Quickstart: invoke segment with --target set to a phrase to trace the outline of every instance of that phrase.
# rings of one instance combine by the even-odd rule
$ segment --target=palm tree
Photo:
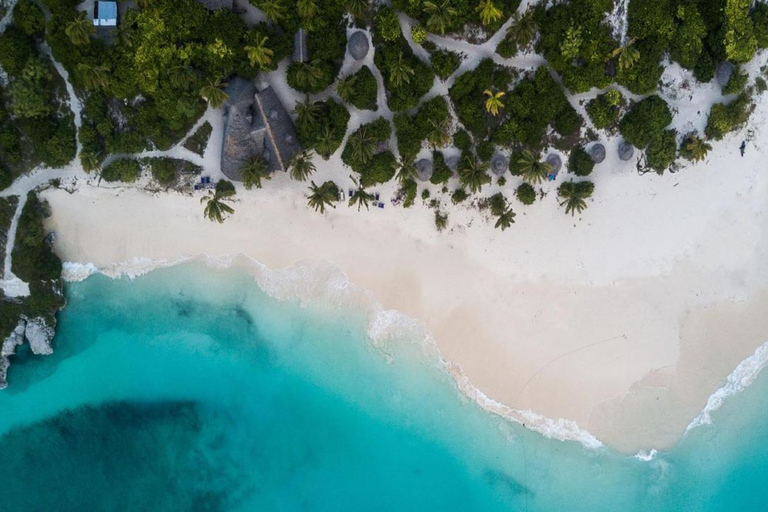
[[[335,132],[328,126],[324,126],[323,130],[318,136],[315,146],[317,150],[326,160],[336,148],[338,144]]]
[[[423,3],[423,9],[429,16],[426,25],[429,30],[433,32],[438,32],[444,35],[446,27],[450,25],[457,13],[456,9],[451,6],[450,0],[434,1],[428,0]]]
[[[363,126],[356,132],[349,137],[348,143],[351,147],[353,159],[362,164],[365,164],[372,160],[377,147],[377,142],[375,138],[367,132],[367,126]]]
[[[217,184],[215,191],[212,191],[207,195],[201,198],[201,203],[205,203],[204,216],[212,221],[222,223],[225,219],[224,215],[234,213],[234,209],[223,201],[230,201],[236,192],[233,186],[228,182],[224,181]],[[226,183],[230,186],[218,186],[222,183]]]
[[[469,156],[465,156],[459,174],[459,178],[462,185],[468,187],[472,193],[478,193],[482,188],[482,186],[491,182],[491,178],[488,174],[485,165]]]
[[[255,156],[249,160],[239,169],[239,173],[245,187],[249,190],[254,186],[259,189],[262,188],[262,180],[271,180],[271,175],[268,169],[268,163],[262,156]]]
[[[409,83],[412,75],[414,75],[414,69],[407,64],[404,60],[404,54],[401,52],[398,57],[397,61],[392,64],[390,68],[390,83],[395,87],[399,87],[404,83]]]
[[[619,69],[626,70],[632,68],[640,58],[640,53],[637,49],[632,47],[636,40],[634,37],[627,44],[616,49],[610,54],[610,58],[618,57]]]
[[[533,9],[528,9],[522,15],[517,12],[514,13],[513,22],[507,30],[507,37],[513,39],[516,43],[522,47],[528,46],[533,40],[538,30],[538,25],[534,17],[534,13]]]
[[[86,11],[81,11],[75,19],[66,25],[65,33],[74,45],[85,45],[90,43],[90,36],[96,32],[95,26],[91,20],[86,18]]]
[[[504,108],[504,104],[501,99],[505,96],[505,92],[501,91],[495,93],[489,89],[484,91],[484,94],[488,97],[485,102],[486,110],[494,116],[498,115],[500,109]]]
[[[361,207],[365,206],[368,211],[369,209],[369,203],[375,199],[374,195],[365,191],[363,187],[359,183],[356,179],[352,178],[354,182],[357,187],[357,189],[352,195],[349,200],[349,206],[351,207],[356,204],[358,207],[358,211],[360,211]]]
[[[368,7],[368,0],[346,0],[345,4],[348,12],[349,12],[354,16],[359,18],[363,16],[365,12]]]
[[[588,207],[585,199],[591,196],[594,186],[592,182],[587,181],[575,183],[572,181],[564,183],[558,188],[558,195],[564,200],[560,202],[560,206],[566,205],[565,214],[571,213],[572,217],[576,213],[580,213]]]
[[[438,122],[430,119],[430,124],[431,128],[427,137],[427,142],[434,148],[447,146],[451,141],[450,131],[452,124],[451,118],[447,116],[442,120]]]
[[[354,85],[357,80],[357,76],[342,75],[339,79],[336,87],[336,91],[341,99],[345,101],[345,102],[349,102],[351,97],[354,92]]]
[[[409,181],[415,181],[419,177],[418,170],[413,162],[407,162],[401,164],[399,170],[397,174],[397,178],[400,184],[402,185]]]
[[[286,6],[283,0],[260,0],[256,2],[258,8],[262,10],[267,19],[273,23],[277,23],[286,17]]]
[[[503,212],[499,215],[495,224],[495,228],[499,228],[503,231],[510,227],[515,222],[514,218],[516,215],[511,208],[505,208]]]
[[[92,66],[88,64],[83,63],[78,64],[77,69],[81,77],[84,87],[88,90],[93,90],[104,89],[109,86],[110,79],[109,74],[110,70],[108,66]]]
[[[315,0],[298,0],[297,5],[297,11],[300,17],[306,20],[311,20],[316,17],[318,13],[318,9]]]
[[[293,111],[297,116],[297,123],[301,130],[308,130],[314,127],[318,124],[322,109],[320,104],[311,102],[308,96],[305,96],[305,101],[301,103],[297,103]]]
[[[690,156],[690,160],[697,161],[703,160],[712,148],[711,144],[707,143],[705,139],[692,135],[686,140],[685,150]]]
[[[312,157],[312,150],[305,150],[294,155],[289,164],[291,177],[297,181],[305,181],[317,169],[311,159]]]
[[[80,155],[81,164],[85,172],[89,173],[93,171],[99,170],[100,166],[100,161],[98,157],[95,153],[88,151],[83,151]]]
[[[319,65],[320,63],[317,59],[310,62],[296,62],[296,69],[295,76],[296,82],[299,87],[311,89],[315,87],[319,81],[323,76],[323,71]]]
[[[274,55],[274,51],[265,45],[269,39],[266,35],[254,46],[250,45],[244,47],[250,61],[252,67],[265,68],[272,64],[272,58]]]
[[[200,90],[200,94],[203,99],[205,99],[212,108],[219,108],[229,99],[229,95],[219,87],[222,85],[218,80],[214,81],[209,81],[208,85],[203,86]]]
[[[538,159],[538,157],[528,150],[524,150],[518,161],[519,170],[522,174],[524,181],[535,184],[541,183],[553,169],[551,165]]]
[[[503,12],[494,5],[493,0],[482,0],[476,10],[480,13],[482,23],[486,26],[495,22],[502,18]]]
[[[308,197],[308,205],[321,213],[325,213],[326,205],[335,208],[334,202],[338,201],[338,187],[333,182],[328,181],[319,186],[317,186],[312,180],[310,188],[311,193]]]
[[[190,66],[178,65],[179,66],[174,66],[168,69],[168,77],[171,84],[175,87],[181,89],[185,89],[194,83],[196,79],[195,72]]]

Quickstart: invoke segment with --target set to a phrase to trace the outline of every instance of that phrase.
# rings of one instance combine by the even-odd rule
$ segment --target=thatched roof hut
[[[550,165],[552,169],[550,173],[551,176],[556,177],[562,167],[562,160],[560,156],[554,153],[551,153],[546,158],[546,163]]]
[[[634,155],[634,146],[626,141],[622,140],[618,147],[618,154],[621,161],[627,161],[631,159]]]
[[[427,159],[419,159],[414,165],[418,172],[418,177],[420,181],[424,182],[429,181],[433,174],[434,170],[433,162]]]
[[[349,37],[348,44],[348,50],[350,54],[354,59],[359,61],[364,59],[368,54],[370,49],[370,45],[367,34],[362,31],[356,31]]]
[[[725,87],[729,82],[732,76],[734,71],[734,67],[732,63],[726,61],[721,63],[718,67],[716,71],[716,78],[718,83],[721,87]]]
[[[592,145],[588,151],[594,163],[598,164],[604,161],[606,156],[606,150],[604,145],[600,143],[595,143],[597,144]]]
[[[509,163],[507,158],[504,155],[496,153],[491,160],[491,171],[497,176],[501,176],[507,171],[509,167]]]

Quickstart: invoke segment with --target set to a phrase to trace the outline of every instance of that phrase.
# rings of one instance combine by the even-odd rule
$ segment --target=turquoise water
[[[21,354],[10,371],[11,387],[0,395],[0,510],[439,510],[443,511],[678,510],[768,510],[768,378],[765,374],[745,392],[731,399],[715,415],[713,425],[696,429],[673,450],[649,462],[550,439],[488,414],[461,396],[450,378],[411,339],[392,340],[384,355],[367,341],[365,319],[355,313],[305,308],[266,297],[243,270],[213,271],[197,263],[157,271],[132,281],[95,276],[67,287],[69,304],[61,316],[55,355],[43,359]]]

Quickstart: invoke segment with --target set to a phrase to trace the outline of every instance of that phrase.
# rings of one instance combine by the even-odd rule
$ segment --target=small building
[[[417,171],[418,179],[423,182],[426,182],[430,180],[433,174],[434,170],[433,162],[427,159],[419,159],[414,165]]]
[[[509,163],[507,159],[504,155],[498,153],[493,156],[491,160],[491,169],[494,175],[499,176],[503,176],[509,167]]]
[[[240,181],[240,168],[250,159],[260,156],[266,161],[270,172],[286,171],[293,156],[302,150],[292,119],[275,92],[269,85],[259,92],[253,82],[239,77],[231,80],[227,90],[230,95],[227,105],[221,161],[221,170],[231,180]]]
[[[588,151],[590,156],[595,164],[601,163],[605,160],[606,156],[606,150],[604,145],[599,143],[595,143]]]
[[[618,153],[620,160],[625,161],[629,161],[634,155],[634,148],[631,144],[626,141],[622,140],[618,147]]]
[[[94,7],[94,13],[93,24],[97,27],[116,27],[118,22],[118,9],[117,2],[113,1],[96,1]]]
[[[554,181],[557,177],[562,166],[562,160],[559,155],[553,153],[546,156],[546,162],[551,168],[551,169],[547,177],[548,181]]]
[[[365,32],[358,30],[349,37],[348,44],[348,51],[353,58],[358,61],[365,59],[369,52],[370,48],[368,37]]]
[[[303,28],[299,28],[294,37],[294,45],[293,60],[296,62],[309,62],[309,54],[307,46],[307,33]]]

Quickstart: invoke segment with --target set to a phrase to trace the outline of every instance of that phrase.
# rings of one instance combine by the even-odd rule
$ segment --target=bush
[[[129,183],[136,181],[141,173],[141,168],[139,163],[137,160],[129,159],[120,159],[112,162],[101,171],[101,178],[108,182],[115,182],[119,181]]]
[[[30,36],[39,36],[43,34],[45,30],[45,18],[41,9],[31,0],[19,0],[16,5],[13,12],[13,23],[21,28],[24,33]]]
[[[466,130],[460,129],[454,134],[453,141],[453,145],[457,148],[463,152],[469,152],[472,147],[472,141],[470,136]]]
[[[363,66],[358,72],[353,75],[355,80],[352,93],[350,96],[349,101],[352,105],[361,110],[377,110],[377,103],[378,85],[376,79],[371,70],[368,66]]]
[[[290,64],[287,73],[287,83],[295,90],[309,94],[316,94],[321,92],[328,88],[333,82],[336,74],[333,66],[327,61],[320,60],[307,63],[295,61]],[[313,67],[319,75],[315,78],[305,78],[305,74],[301,70],[308,66]]]
[[[662,136],[652,141],[646,149],[646,165],[660,174],[674,162],[677,150],[676,138],[676,134],[675,130],[665,130]]]
[[[470,196],[464,189],[460,188],[455,190],[452,194],[451,197],[453,204],[458,204],[466,200]]]
[[[394,9],[384,6],[377,13],[374,25],[377,34],[382,37],[385,41],[393,42],[398,40],[401,36],[401,29],[397,13]]]
[[[748,119],[751,112],[752,105],[748,96],[743,92],[737,99],[727,105],[720,103],[713,105],[708,119],[705,131],[706,136],[711,139],[720,140],[728,133],[735,130],[744,124]]]
[[[397,168],[397,160],[392,152],[388,151],[376,155],[360,172],[361,176],[360,183],[362,187],[368,187],[387,182],[391,180],[394,176]]]
[[[461,63],[461,58],[459,54],[447,50],[441,49],[431,54],[431,64],[437,76],[444,80],[453,74],[459,67]]]
[[[593,170],[595,163],[587,151],[581,147],[576,147],[571,150],[568,162],[568,170],[578,176],[588,176]]]
[[[427,31],[423,27],[418,25],[414,25],[411,29],[411,34],[413,42],[418,45],[422,45],[426,40],[427,35]]]
[[[532,185],[526,183],[522,183],[516,190],[516,197],[522,204],[526,205],[530,205],[534,203],[536,199],[536,192]]]
[[[768,4],[761,2],[757,2],[753,8],[752,17],[754,27],[755,35],[759,48],[764,48],[768,47]]]
[[[758,43],[752,22],[749,15],[752,4],[752,0],[726,0],[725,5],[725,22],[723,28],[725,32],[725,51],[727,59],[739,63],[744,63],[750,61],[757,49]]]
[[[616,90],[612,90],[598,96],[587,103],[586,110],[592,122],[597,129],[604,129],[613,128],[618,121],[623,98],[620,92]]]
[[[446,183],[451,178],[453,174],[449,167],[446,164],[443,154],[438,151],[433,151],[433,165],[434,171],[430,179],[430,183],[437,185]]]
[[[177,161],[170,158],[151,158],[144,161],[149,165],[151,174],[156,181],[162,185],[168,186],[173,185],[176,181],[178,176]]]
[[[666,102],[657,95],[653,95],[633,105],[629,111],[620,121],[620,131],[622,135],[628,142],[641,149],[645,148],[652,142],[662,137],[665,129],[672,121],[672,115]]]
[[[749,77],[746,73],[742,74],[740,69],[736,67],[728,82],[724,88],[723,86],[722,93],[725,95],[734,94],[738,94],[742,92],[745,88],[747,84]]]
[[[0,191],[7,189],[11,185],[13,181],[13,177],[9,169],[4,165],[0,162]]]
[[[203,125],[198,128],[184,143],[184,147],[196,154],[203,156],[205,150],[207,146],[212,131],[212,127],[209,122],[206,121]]]

